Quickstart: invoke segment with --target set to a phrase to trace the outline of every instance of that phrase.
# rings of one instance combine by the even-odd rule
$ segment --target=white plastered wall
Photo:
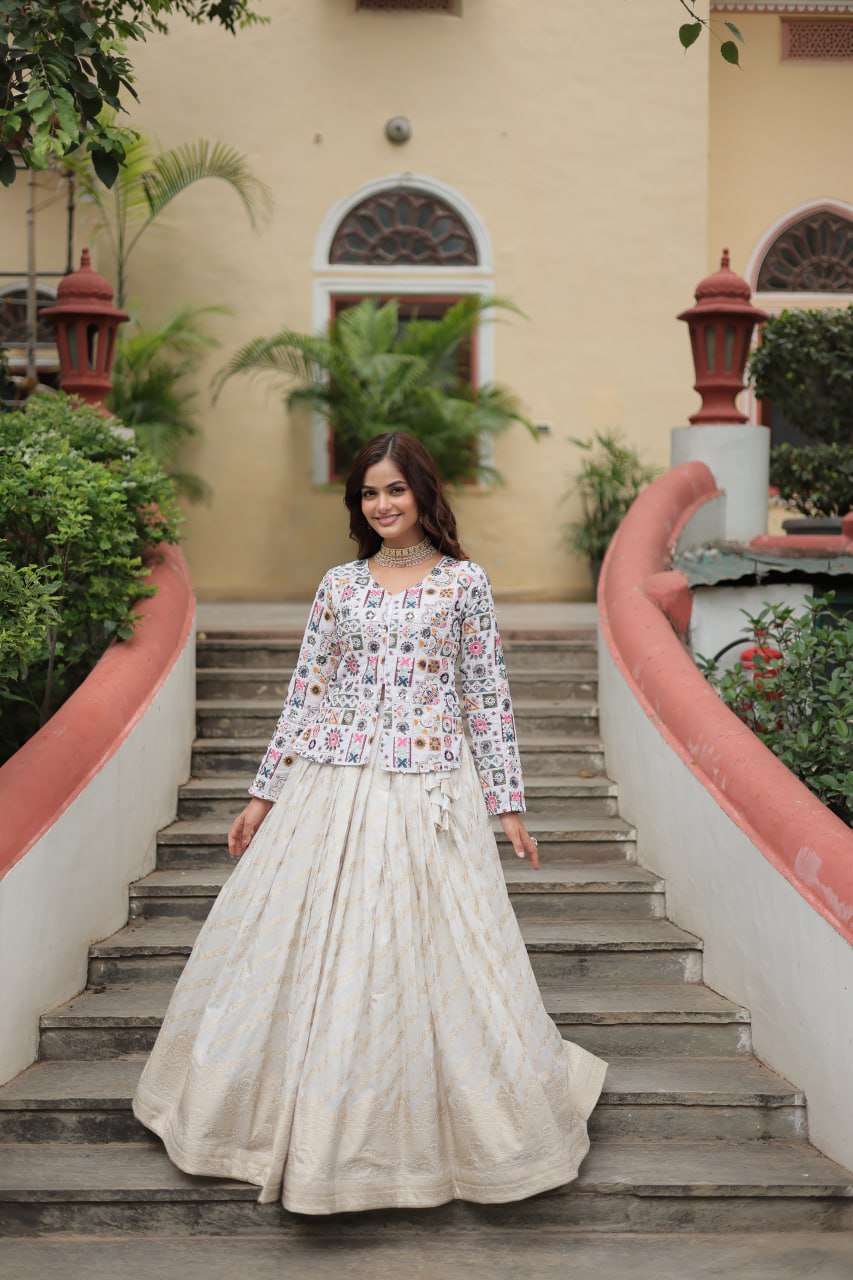
[[[819,1149],[849,1168],[853,1168],[853,1109],[850,1104],[850,1083],[853,1078],[853,949],[771,864],[715,800],[651,722],[602,641],[599,659],[600,717],[608,774],[619,782],[621,814],[637,826],[639,863],[666,878],[667,913],[677,924],[704,939],[704,980],[715,990],[751,1010],[754,1049],[759,1058],[806,1092],[810,1138]]]
[[[86,985],[88,944],[110,935],[128,920],[128,884],[154,869],[157,831],[175,817],[177,785],[188,777],[194,726],[195,674],[195,633],[193,627],[182,652],[151,704],[114,754],[52,826],[0,882],[0,1082],[6,1081],[33,1061],[38,1053],[39,1015],[75,995]]]

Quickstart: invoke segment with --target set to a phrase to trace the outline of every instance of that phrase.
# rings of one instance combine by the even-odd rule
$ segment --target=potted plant
[[[620,433],[612,430],[607,432],[596,432],[592,438],[584,440],[573,438],[572,442],[585,452],[580,467],[566,495],[580,495],[581,516],[565,525],[566,542],[572,549],[586,556],[589,561],[596,592],[603,559],[612,537],[637,495],[660,472],[657,468],[644,464],[635,448],[624,443]]]
[[[236,374],[274,374],[284,381],[287,408],[306,404],[333,425],[345,468],[363,444],[380,432],[405,429],[428,446],[444,482],[500,481],[499,473],[479,456],[478,442],[520,424],[537,440],[536,430],[509,389],[497,384],[472,386],[459,371],[458,353],[484,319],[493,316],[496,310],[517,310],[503,300],[472,295],[457,302],[438,320],[415,317],[402,324],[398,300],[365,299],[340,313],[322,335],[283,330],[269,338],[256,338],[238,351],[218,377],[218,393],[225,381]]]
[[[768,398],[796,432],[800,442],[775,445],[771,452],[771,483],[778,487],[780,495],[805,517],[783,522],[787,532],[836,532],[840,526],[840,519],[853,506],[853,306],[842,309],[784,311],[764,322],[761,343],[750,358],[749,372],[757,397]]]

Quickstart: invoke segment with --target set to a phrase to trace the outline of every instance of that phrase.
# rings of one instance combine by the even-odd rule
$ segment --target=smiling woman
[[[490,818],[497,816],[516,854],[539,869],[538,849],[521,819],[525,803],[514,716],[490,584],[484,569],[465,558],[431,457],[416,439],[394,431],[367,442],[355,459],[344,496],[360,558],[327,571],[316,594],[285,705],[250,792],[253,798],[231,825],[229,851],[244,857],[218,897],[180,979],[133,1103],[136,1116],[161,1136],[172,1159],[188,1173],[234,1177],[259,1185],[262,1203],[280,1198],[288,1210],[307,1213],[440,1204],[453,1198],[497,1202],[519,1199],[572,1180],[589,1147],[586,1122],[601,1092],[607,1064],[563,1038],[546,1012],[508,894]],[[463,705],[472,745],[462,736]],[[458,658],[462,699],[453,681]]]

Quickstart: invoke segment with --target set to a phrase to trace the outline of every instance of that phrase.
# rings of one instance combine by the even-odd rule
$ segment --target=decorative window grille
[[[340,225],[331,244],[330,264],[379,266],[398,265],[454,267],[478,265],[477,250],[471,231],[455,209],[436,196],[403,187],[387,189],[370,197],[353,208]]]
[[[455,13],[455,0],[356,0],[356,8],[362,10],[377,10],[382,11],[399,10]]]
[[[834,293],[853,292],[853,219],[824,210],[812,213],[800,219],[784,230],[769,248],[762,262],[757,281],[757,291]]]
[[[782,20],[782,58],[790,60],[812,60],[835,61],[853,59],[853,20],[842,18],[829,19]]]
[[[0,295],[0,343],[3,347],[24,346],[28,339],[27,312],[27,284],[5,288]],[[55,305],[56,299],[55,290],[37,287],[37,343],[50,347],[56,345],[52,321],[41,317],[41,309]]]

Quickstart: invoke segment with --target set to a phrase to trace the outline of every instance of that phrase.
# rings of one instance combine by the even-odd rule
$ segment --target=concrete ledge
[[[175,816],[176,786],[187,777],[193,732],[195,605],[185,559],[177,548],[152,553],[151,581],[159,588],[156,595],[139,603],[140,620],[132,639],[111,646],[84,683],[34,738],[0,769],[0,807],[3,813],[0,850],[0,1080],[8,1079],[36,1057],[39,1014],[83,988],[89,943],[114,931],[127,919],[127,884],[153,867],[157,829]]]

